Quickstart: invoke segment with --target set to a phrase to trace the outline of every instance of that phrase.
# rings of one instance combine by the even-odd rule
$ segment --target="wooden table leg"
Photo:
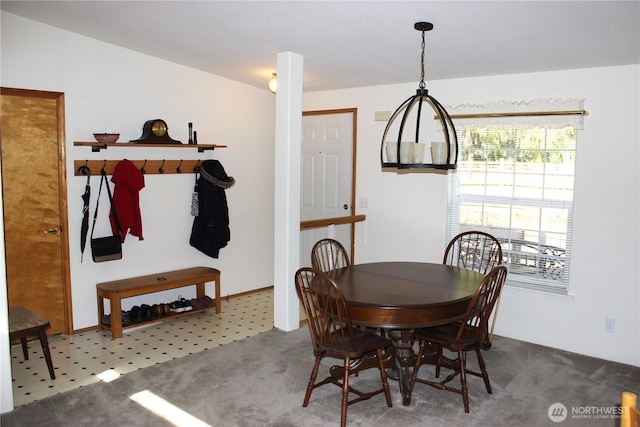
[[[27,360],[29,359],[28,348],[28,346],[26,336],[23,336],[20,338],[24,359]]]
[[[197,283],[196,286],[196,297],[199,298],[205,295],[205,283]]]
[[[416,361],[416,355],[413,350],[412,339],[413,330],[409,329],[401,330],[389,330],[388,335],[394,342],[394,363],[387,373],[388,377],[398,381],[401,394],[403,398],[403,406],[410,406],[411,398],[410,378]],[[423,363],[435,364],[436,360],[435,350],[431,349],[422,356]]]
[[[412,330],[401,330],[399,339],[397,341],[397,356],[396,361],[397,365],[399,386],[403,399],[403,405],[406,406],[410,405],[411,397],[410,379],[411,371],[415,357],[411,344]]]
[[[112,338],[122,338],[122,320],[121,301],[120,297],[116,294],[112,294],[110,297],[110,307],[111,311],[110,318],[111,324],[110,326]]]
[[[98,294],[97,299],[98,317],[98,321],[99,331],[103,331],[103,326],[104,306],[104,298]]]
[[[218,274],[215,281],[215,300],[216,314],[220,314],[221,312],[221,306],[220,285],[220,275]]]

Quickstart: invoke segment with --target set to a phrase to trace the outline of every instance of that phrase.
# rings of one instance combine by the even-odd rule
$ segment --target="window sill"
[[[569,293],[568,290],[562,289],[555,289],[549,286],[546,287],[538,285],[512,280],[506,279],[505,285],[512,289],[520,290],[530,292],[546,295],[552,296],[556,296],[565,298],[570,299],[575,299],[575,295]]]

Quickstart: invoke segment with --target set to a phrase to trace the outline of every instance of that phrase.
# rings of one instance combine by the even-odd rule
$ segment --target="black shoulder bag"
[[[105,170],[101,169],[101,179],[92,226],[90,243],[91,247],[93,262],[101,262],[113,260],[117,260],[122,258],[122,254],[121,229],[119,220],[114,206],[112,197]],[[97,238],[93,239],[93,234],[97,217],[101,192],[103,181],[106,186],[114,221],[118,231],[118,235]]]

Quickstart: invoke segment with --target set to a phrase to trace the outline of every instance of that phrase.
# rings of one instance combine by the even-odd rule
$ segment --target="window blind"
[[[575,164],[576,154],[576,130],[573,125],[560,127],[557,121],[547,127],[539,121],[533,126],[518,119],[510,127],[504,123],[505,117],[501,117],[497,126],[491,126],[486,117],[475,126],[467,118],[464,125],[458,128],[459,156],[457,171],[450,175],[450,183],[448,231],[450,238],[463,231],[474,230],[486,231],[501,240],[504,260],[509,266],[508,284],[558,293],[567,293],[570,268]]]

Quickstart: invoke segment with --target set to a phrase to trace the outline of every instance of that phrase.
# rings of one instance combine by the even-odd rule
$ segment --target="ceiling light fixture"
[[[409,98],[397,108],[390,118],[383,135],[380,154],[382,168],[408,169],[419,168],[455,169],[457,163],[458,145],[456,131],[450,116],[442,105],[428,93],[424,80],[425,32],[433,29],[433,24],[426,22],[418,22],[414,24],[414,29],[422,32],[421,57],[421,79],[416,94]],[[421,138],[420,131],[426,129],[437,135],[438,122],[444,135],[443,142],[431,142],[431,162],[424,162],[425,141]],[[436,113],[435,120],[428,120],[430,116],[423,111],[423,104],[428,104]],[[408,138],[403,139],[403,133],[416,136],[412,139]],[[390,141],[386,137],[397,134],[397,139]],[[416,117],[409,120],[414,112]]]
[[[270,80],[269,81],[268,86],[269,88],[272,93],[276,93],[277,87],[277,77],[276,73],[272,73],[272,76]]]

